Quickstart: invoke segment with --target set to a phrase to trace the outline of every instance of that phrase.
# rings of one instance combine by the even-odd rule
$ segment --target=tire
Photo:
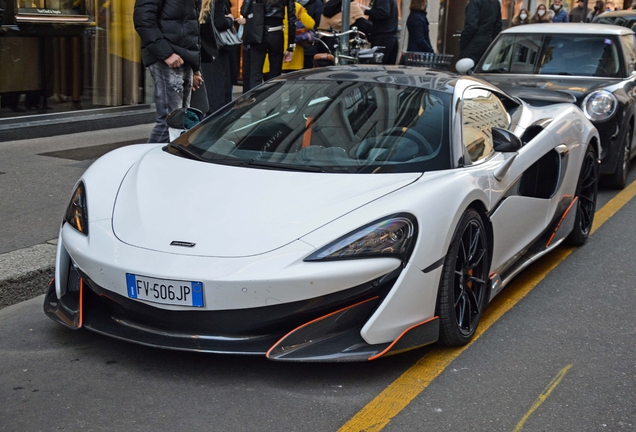
[[[573,230],[566,239],[567,243],[574,246],[580,246],[586,243],[592,228],[596,207],[599,176],[599,166],[595,149],[592,145],[589,145],[584,157],[578,182],[575,195],[579,201]]]
[[[604,183],[609,187],[617,189],[624,189],[627,184],[627,177],[630,171],[631,153],[631,141],[633,132],[630,126],[627,132],[623,143],[619,152],[618,163],[615,172],[607,177]]]
[[[440,330],[439,339],[440,343],[450,346],[460,346],[469,342],[472,338],[478,325],[486,300],[490,261],[490,254],[486,230],[481,217],[478,212],[473,209],[468,209],[461,218],[444,261],[443,270],[438,293],[437,311],[440,321]]]

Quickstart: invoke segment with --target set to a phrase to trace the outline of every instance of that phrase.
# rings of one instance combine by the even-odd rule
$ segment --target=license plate
[[[153,302],[165,304],[198,307],[203,307],[203,289],[202,282],[179,281],[173,280],[159,279],[127,273],[126,277],[128,292],[128,297]]]

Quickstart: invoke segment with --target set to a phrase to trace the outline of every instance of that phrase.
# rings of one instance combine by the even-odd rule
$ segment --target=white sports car
[[[599,134],[566,94],[544,91],[532,95],[534,107],[476,78],[418,68],[344,66],[298,72],[263,84],[220,110],[171,143],[134,145],[116,150],[95,161],[78,182],[60,229],[55,278],[46,293],[44,307],[47,316],[73,329],[83,328],[139,344],[182,350],[261,355],[280,361],[352,361],[369,360],[436,342],[452,345],[466,344],[474,334],[485,306],[512,278],[535,259],[565,241],[583,245],[590,231],[597,201]]]

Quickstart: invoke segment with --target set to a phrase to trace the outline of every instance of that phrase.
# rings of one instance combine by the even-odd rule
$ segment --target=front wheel
[[[572,245],[577,246],[583,245],[587,240],[591,231],[596,208],[599,174],[599,165],[597,159],[596,152],[593,146],[589,145],[584,157],[575,195],[579,202],[574,227],[572,231],[567,238],[567,242]]]
[[[443,345],[458,346],[468,343],[476,331],[486,300],[489,269],[489,246],[485,226],[479,213],[473,209],[468,209],[462,217],[453,238],[446,256],[439,288],[437,311],[440,321],[440,331],[439,340]]]

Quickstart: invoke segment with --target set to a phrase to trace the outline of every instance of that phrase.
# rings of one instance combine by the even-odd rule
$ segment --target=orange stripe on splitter
[[[578,200],[578,197],[574,197],[573,201],[571,203],[566,210],[563,215],[549,239],[546,245],[546,247],[550,246],[551,243],[566,216],[567,216],[569,212],[573,206]]]
[[[280,339],[267,351],[266,356],[267,357],[273,348],[279,345],[282,341],[293,333],[303,328],[321,320],[323,320],[333,315],[360,305],[365,303],[379,298],[379,296],[376,296],[360,302],[341,309],[315,319],[304,324],[296,328],[289,332]]]
[[[79,318],[78,329],[82,327],[83,321],[83,289],[84,283],[82,278],[80,278],[79,297]]]
[[[373,356],[368,359],[370,361],[380,357],[384,355],[391,350],[394,345],[408,332],[415,328],[427,323],[435,320],[438,317],[434,317],[432,318],[414,325],[408,328],[401,333],[386,349],[379,353]]]

